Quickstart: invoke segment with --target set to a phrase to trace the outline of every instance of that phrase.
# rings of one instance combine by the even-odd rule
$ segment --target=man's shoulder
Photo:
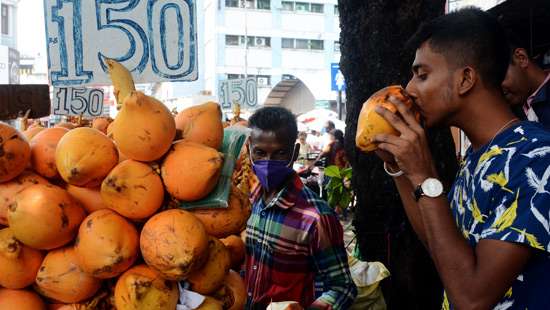
[[[306,186],[304,186],[301,192],[301,197],[303,198],[303,202],[300,207],[300,208],[308,211],[319,216],[326,215],[332,215],[336,216],[335,211],[330,207],[326,201],[321,198],[314,192]]]
[[[514,129],[512,133],[508,138],[505,144],[500,146],[503,147],[514,148],[518,152],[528,152],[532,150],[538,149],[542,147],[547,147],[550,151],[550,132],[544,126],[539,123],[528,121],[524,121]],[[546,154],[537,154],[540,156]],[[547,153],[550,155],[550,152]]]

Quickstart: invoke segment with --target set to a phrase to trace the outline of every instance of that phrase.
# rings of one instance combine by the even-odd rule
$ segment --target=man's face
[[[441,54],[433,51],[430,47],[428,43],[424,43],[417,49],[415,59],[412,66],[413,76],[407,85],[406,90],[411,96],[418,107],[427,127],[431,127],[438,124],[446,123],[453,112],[452,108],[453,91],[452,87],[453,83],[453,74],[445,57]]]
[[[252,131],[250,139],[251,147],[251,157],[252,161],[263,160],[277,160],[290,162],[293,158],[294,143],[285,138],[285,135],[280,132],[270,131],[264,131],[255,127]]]
[[[529,96],[529,87],[527,81],[526,74],[519,64],[514,60],[509,66],[504,80],[501,85],[502,87],[503,93],[507,101],[512,105],[519,105],[524,104],[527,100]]]

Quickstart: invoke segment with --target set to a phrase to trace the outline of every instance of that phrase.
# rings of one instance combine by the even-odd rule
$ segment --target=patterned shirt
[[[287,301],[297,301],[305,308],[315,301],[315,281],[322,281],[324,289],[319,299],[332,305],[333,309],[347,309],[353,301],[357,293],[356,287],[351,277],[343,240],[343,229],[334,211],[322,200],[304,185],[298,176],[294,175],[285,186],[267,206],[263,201],[261,187],[256,187],[252,194],[253,210],[247,224],[246,248],[247,252],[245,275],[248,294],[247,309],[265,309],[270,302]]]
[[[550,127],[550,72],[544,81],[534,93],[529,97],[524,106],[524,111],[526,115],[528,120],[542,123],[548,130]]]
[[[480,239],[490,239],[522,244],[532,248],[534,254],[518,277],[494,309],[503,310],[519,309],[524,310],[550,309],[550,181],[550,132],[545,131],[540,124],[529,122],[522,122],[512,126],[496,136],[493,142],[475,152],[469,149],[462,164],[457,178],[449,194],[451,209],[459,229],[471,246],[475,247]],[[445,297],[443,309],[452,309]]]

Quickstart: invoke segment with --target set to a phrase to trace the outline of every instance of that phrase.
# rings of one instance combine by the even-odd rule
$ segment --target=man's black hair
[[[335,139],[343,145],[344,143],[344,134],[341,130],[337,129],[334,129],[329,132],[335,137]]]
[[[333,122],[329,120],[327,122],[329,129],[330,130],[331,130],[335,128],[335,126],[334,122]]]
[[[408,46],[417,49],[426,41],[432,50],[443,55],[451,67],[471,66],[476,69],[485,86],[499,89],[504,78],[509,64],[510,54],[505,31],[494,16],[477,8],[467,8],[442,16],[422,25],[409,41]]]
[[[296,118],[288,109],[281,107],[263,107],[256,111],[249,119],[249,127],[253,129],[256,128],[265,131],[272,131],[282,135],[285,138],[292,144],[296,141],[298,133]]]
[[[506,29],[507,40],[509,45],[511,58],[510,59],[510,63],[512,60],[512,56],[516,48],[521,48],[525,49],[529,56],[531,57],[531,49],[530,49],[528,40],[525,37],[517,35],[514,31],[510,29]]]

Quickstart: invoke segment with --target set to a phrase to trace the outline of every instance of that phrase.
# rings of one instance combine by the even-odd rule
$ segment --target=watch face
[[[443,192],[443,187],[442,183],[438,180],[434,178],[428,178],[421,185],[424,195],[434,198],[440,196]]]

